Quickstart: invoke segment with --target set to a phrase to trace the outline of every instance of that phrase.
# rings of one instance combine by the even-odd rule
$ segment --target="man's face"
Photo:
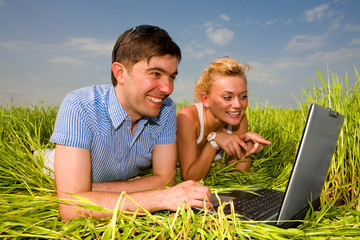
[[[145,59],[133,65],[132,71],[130,72],[125,71],[124,80],[122,87],[123,98],[120,101],[124,108],[130,116],[133,121],[135,121],[145,116],[153,117],[158,115],[163,101],[172,93],[174,86],[174,81],[177,74],[177,70],[178,62],[176,57],[171,55],[165,55],[163,56],[158,56],[152,57],[149,64]]]

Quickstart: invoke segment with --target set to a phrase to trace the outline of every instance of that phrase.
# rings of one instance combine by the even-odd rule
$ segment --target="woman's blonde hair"
[[[245,73],[250,70],[249,65],[240,63],[236,59],[228,57],[224,57],[219,59],[218,59],[211,62],[208,68],[205,69],[200,77],[197,81],[195,85],[194,92],[195,101],[199,103],[201,93],[203,92],[207,94],[215,76],[240,76],[244,78],[245,82],[247,82]]]

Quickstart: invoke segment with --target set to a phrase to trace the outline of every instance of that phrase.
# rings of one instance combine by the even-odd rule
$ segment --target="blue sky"
[[[253,102],[268,103],[275,106],[296,106],[295,98],[301,98],[301,91],[310,87],[307,80],[311,81],[317,76],[315,65],[322,71],[328,68],[343,80],[348,72],[349,82],[354,82],[354,65],[360,70],[360,1],[355,0],[311,1],[260,0],[248,1],[235,0],[213,1],[208,0],[156,1],[136,0],[130,1],[56,0],[0,0],[0,106],[8,103],[23,104],[38,104],[42,101],[46,104],[59,104],[68,92],[74,89],[95,84],[110,84],[111,51],[116,39],[126,30],[137,25],[146,24],[156,25],[167,30],[182,50],[183,58],[179,66],[179,72],[172,97],[176,101],[193,101],[193,88],[196,80],[211,61],[224,56],[230,56],[250,65],[252,69],[248,75],[248,84],[249,96]]]

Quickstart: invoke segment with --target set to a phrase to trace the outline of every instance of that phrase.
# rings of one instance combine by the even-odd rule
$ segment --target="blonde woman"
[[[236,59],[226,57],[210,62],[209,67],[203,71],[201,77],[197,80],[195,88],[195,104],[181,109],[177,115],[177,140],[178,156],[183,180],[193,180],[197,181],[206,177],[211,167],[213,162],[222,158],[225,150],[228,156],[227,163],[243,171],[249,171],[251,164],[251,154],[261,151],[264,145],[271,143],[258,134],[248,131],[248,121],[245,113],[248,103],[248,97],[246,73],[249,69],[248,65],[239,63]]]

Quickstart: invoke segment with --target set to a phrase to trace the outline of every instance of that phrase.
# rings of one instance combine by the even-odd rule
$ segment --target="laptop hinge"
[[[329,116],[334,117],[332,118],[337,118],[339,114],[339,113],[333,110],[329,109]]]

